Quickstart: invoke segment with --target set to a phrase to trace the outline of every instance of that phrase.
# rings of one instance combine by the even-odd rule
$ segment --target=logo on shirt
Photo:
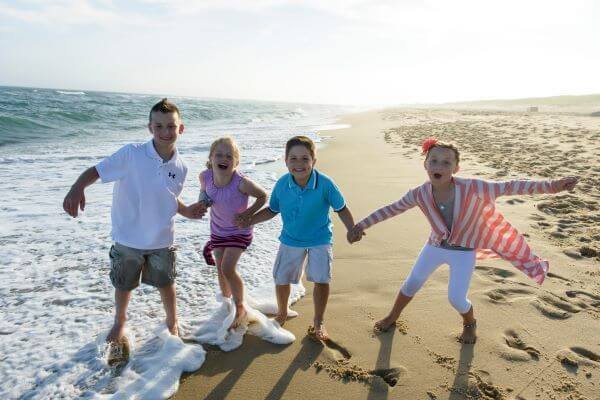
[[[175,179],[176,175],[174,173],[170,172],[169,171],[168,176],[171,177],[173,179]]]

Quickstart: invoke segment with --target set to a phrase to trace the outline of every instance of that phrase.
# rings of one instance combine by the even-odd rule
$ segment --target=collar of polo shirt
[[[164,162],[162,158],[157,152],[153,143],[152,139],[146,143],[146,154],[151,158],[161,161],[161,163],[165,163],[166,164],[171,163],[176,161],[178,156],[178,151],[176,147],[174,151],[173,155],[170,160]]]
[[[316,189],[317,186],[318,176],[317,170],[313,168],[312,173],[311,171],[311,176],[304,189]],[[300,187],[294,180],[293,176],[290,172],[289,175],[288,182],[289,188],[297,187],[300,188]]]

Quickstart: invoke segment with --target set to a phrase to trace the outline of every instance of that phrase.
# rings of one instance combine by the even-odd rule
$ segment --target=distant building
[[[527,107],[527,112],[538,112],[539,110],[540,109],[536,106],[529,106],[531,107]]]

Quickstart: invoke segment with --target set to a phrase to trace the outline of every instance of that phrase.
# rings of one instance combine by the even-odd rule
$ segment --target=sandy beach
[[[365,112],[344,117],[340,122],[351,124],[351,128],[321,133],[329,138],[326,147],[319,151],[317,167],[337,181],[357,222],[373,210],[400,198],[406,191],[427,179],[417,147],[423,137],[434,136],[457,143],[462,152],[460,176],[502,180],[516,177],[545,178],[577,175],[582,178],[576,191],[552,196],[504,197],[497,200],[498,207],[519,231],[526,234],[533,251],[550,261],[550,273],[541,288],[504,260],[478,261],[469,294],[478,320],[478,343],[464,346],[456,340],[461,330],[461,318],[447,301],[448,270],[441,266],[406,309],[396,328],[377,335],[372,332],[373,322],[387,314],[397,292],[429,234],[429,226],[418,208],[369,229],[364,240],[351,246],[346,242],[343,224],[334,216],[334,277],[325,321],[332,339],[326,344],[316,343],[305,335],[313,317],[310,284],[306,296],[292,307],[301,314],[285,324],[298,338],[292,345],[278,346],[247,335],[241,347],[228,353],[209,347],[206,361],[199,370],[182,378],[181,386],[174,399],[495,399],[600,399],[600,155],[600,118],[574,114],[410,109]]]

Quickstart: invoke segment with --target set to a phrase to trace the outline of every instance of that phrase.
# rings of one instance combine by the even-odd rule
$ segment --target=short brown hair
[[[149,115],[149,122],[152,123],[152,114],[155,112],[160,112],[165,114],[172,113],[176,113],[180,118],[181,116],[180,111],[176,105],[168,100],[167,98],[163,98],[151,108]]]
[[[291,148],[298,145],[303,146],[308,150],[313,160],[316,159],[316,148],[315,144],[309,137],[305,136],[295,136],[287,141],[286,146],[285,153],[285,157],[287,160]]]
[[[240,153],[237,144],[233,138],[228,136],[224,136],[213,141],[210,147],[208,159],[205,166],[209,169],[213,168],[210,161],[210,157],[213,155],[216,148],[219,144],[225,144],[231,146],[233,155],[236,165],[240,164],[239,163],[240,157]]]
[[[438,148],[443,148],[452,150],[455,156],[456,162],[458,164],[460,160],[460,153],[456,145],[449,143],[439,141],[429,147],[428,151],[427,151],[425,160],[427,160],[432,149],[437,147]]]

